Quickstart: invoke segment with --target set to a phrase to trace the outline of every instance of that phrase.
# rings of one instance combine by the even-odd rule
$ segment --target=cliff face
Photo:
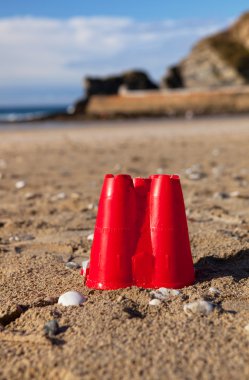
[[[178,65],[169,69],[162,81],[162,87],[175,88],[184,87],[189,88],[243,85],[249,83],[249,13],[245,13],[231,28],[225,31],[204,39],[199,42],[192,50],[188,56]]]

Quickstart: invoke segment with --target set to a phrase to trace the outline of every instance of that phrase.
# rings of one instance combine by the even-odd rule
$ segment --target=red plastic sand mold
[[[86,276],[86,284],[89,288],[109,290],[134,286],[145,288],[180,288],[193,284],[195,277],[190,246],[183,196],[179,176],[175,175],[154,175],[149,178],[132,178],[128,175],[114,175],[109,174],[105,176],[100,199],[90,260],[90,266]]]

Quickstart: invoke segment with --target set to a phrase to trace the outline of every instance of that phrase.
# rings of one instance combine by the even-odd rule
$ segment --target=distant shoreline
[[[48,110],[46,114],[30,115],[25,118],[14,118],[8,121],[0,119],[0,124],[29,123],[39,121],[63,121],[67,122],[76,121],[129,119],[146,118],[170,118],[168,119],[183,117],[189,119],[196,117],[200,117],[236,115],[244,115],[249,113],[249,86],[238,86],[234,87],[223,87],[206,89],[184,90],[174,90],[130,91],[116,95],[92,95],[88,100],[83,99],[71,107],[64,107]],[[76,105],[82,103],[81,108]]]

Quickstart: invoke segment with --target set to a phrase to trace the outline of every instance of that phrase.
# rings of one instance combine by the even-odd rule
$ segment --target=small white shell
[[[17,189],[21,189],[25,187],[26,186],[26,182],[22,180],[18,181],[15,183],[16,190]]]
[[[198,301],[197,301],[190,303],[184,305],[184,312],[189,315],[194,314],[208,315],[209,314],[214,310],[214,306],[212,303],[202,300]]]
[[[155,298],[155,299],[150,300],[149,303],[150,306],[158,306],[162,303],[161,302],[160,300]]]
[[[58,304],[60,304],[64,306],[77,306],[81,304],[86,301],[86,297],[84,297],[81,293],[74,291],[70,291],[61,295],[58,300]]]

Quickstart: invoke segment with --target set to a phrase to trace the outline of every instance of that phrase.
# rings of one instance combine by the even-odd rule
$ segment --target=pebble
[[[210,287],[208,290],[208,293],[212,295],[220,295],[221,293],[222,292],[218,289],[214,287]]]
[[[240,197],[240,192],[238,191],[234,191],[230,193],[231,198],[232,197],[236,197],[236,198]]]
[[[54,202],[58,200],[64,200],[66,198],[66,194],[63,192],[61,192],[51,197],[51,201]]]
[[[201,170],[201,166],[198,164],[194,164],[196,165],[192,165],[192,167],[186,169],[185,172],[186,175],[188,179],[193,180],[199,180],[205,177],[205,175]]]
[[[162,303],[161,300],[155,298],[151,300],[150,299],[149,304],[151,306],[158,306]]]
[[[223,174],[225,170],[224,166],[220,165],[213,167],[212,170],[211,170],[214,177],[218,178]]]
[[[73,194],[72,192],[70,196],[73,200],[77,200],[80,199],[80,194],[75,192]]]
[[[184,312],[189,315],[196,314],[205,315],[209,315],[214,309],[214,305],[208,301],[200,300],[201,301],[197,301],[190,303],[184,305]]]
[[[165,288],[162,287],[157,290],[153,291],[150,292],[150,296],[155,299],[161,300],[165,300],[171,298],[169,297],[174,297],[179,295],[180,293],[180,291],[175,289],[171,289]]]
[[[123,301],[125,298],[123,295],[121,295],[117,298],[116,302],[117,300],[118,303]]]
[[[80,267],[80,265],[79,264],[72,261],[70,261],[66,263],[65,266],[67,269],[79,269]]]
[[[44,326],[44,332],[46,336],[51,337],[52,337],[58,334],[59,332],[59,325],[57,321],[57,320],[53,319],[55,320],[48,321]]]
[[[214,198],[217,199],[226,199],[230,198],[230,194],[226,192],[218,192],[214,193]]]
[[[9,239],[10,242],[17,241],[30,241],[35,239],[36,238],[32,235],[30,235],[26,234],[28,235],[19,235],[11,236]]]
[[[68,291],[60,296],[58,300],[58,304],[60,304],[64,306],[77,306],[85,302],[86,301],[86,297],[84,297],[81,293],[74,291]]]
[[[18,190],[24,188],[26,186],[26,182],[22,180],[18,181],[15,183],[16,190],[17,188]]]
[[[244,328],[246,332],[248,332],[249,334],[249,324],[247,324]]]
[[[29,192],[25,194],[25,199],[30,200],[34,199],[40,196],[39,195],[38,193]]]
[[[90,233],[87,237],[88,242],[89,241],[93,241],[94,237],[94,236],[93,232],[91,235]]]

